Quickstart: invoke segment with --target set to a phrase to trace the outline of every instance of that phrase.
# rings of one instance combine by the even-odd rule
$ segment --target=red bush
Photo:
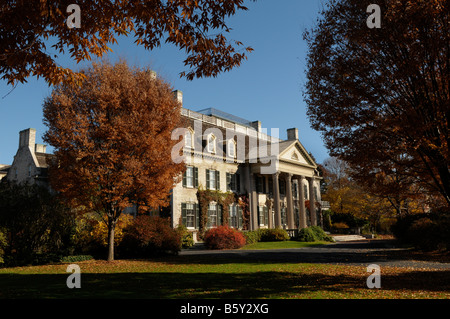
[[[124,229],[124,237],[120,246],[119,246],[124,256],[140,257],[144,257],[167,252],[177,253],[181,248],[181,240],[180,236],[176,230],[172,228],[168,219],[155,216],[138,216],[133,222],[133,223]]]
[[[237,230],[229,227],[230,226],[218,226],[220,227],[210,229],[205,233],[204,240],[206,246],[210,249],[235,249],[240,248],[244,246],[246,242],[245,238],[243,234]]]

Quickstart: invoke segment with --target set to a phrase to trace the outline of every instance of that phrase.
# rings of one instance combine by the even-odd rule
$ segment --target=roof
[[[48,163],[50,158],[54,157],[54,155],[53,154],[49,154],[45,153],[36,152],[35,155],[38,162],[38,167],[42,168],[46,168],[48,167]]]
[[[260,159],[270,157],[275,155],[278,156],[286,150],[296,144],[301,154],[311,167],[317,165],[298,140],[286,140],[274,139],[272,142],[272,138],[267,139],[265,135],[264,138],[260,138],[257,131],[253,136],[220,126],[203,121],[202,120],[201,125],[202,132],[194,132],[194,143],[200,145],[202,152],[205,148],[205,131],[209,130],[206,135],[212,134],[212,128],[217,133],[221,133],[216,135],[217,141],[221,146],[226,139],[233,138],[237,144],[244,142],[244,158],[239,158],[239,148],[237,151],[238,156],[237,161],[255,159],[255,157]],[[187,128],[197,129],[198,124],[194,123],[197,119],[183,115],[184,121],[181,123]],[[272,149],[276,150],[276,154],[272,154]],[[257,149],[253,149],[253,147],[258,147]]]

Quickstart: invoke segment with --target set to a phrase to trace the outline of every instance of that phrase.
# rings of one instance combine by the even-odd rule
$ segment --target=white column
[[[294,229],[295,227],[294,212],[293,204],[292,185],[292,174],[288,174],[286,178],[286,189],[287,195],[286,193],[287,199],[287,219],[288,229]]]
[[[300,176],[297,180],[298,180],[299,200],[299,227],[300,229],[308,227],[307,226],[305,205],[304,192],[304,182],[305,178],[304,176]]]
[[[280,200],[279,185],[279,172],[278,172],[274,174],[273,175],[273,185],[274,203],[275,223],[275,227],[282,227],[281,222]]]
[[[310,207],[310,211],[311,225],[313,226],[317,226],[317,218],[315,201],[314,186],[314,181],[315,181],[314,177],[310,177],[312,178],[309,178],[309,193]]]

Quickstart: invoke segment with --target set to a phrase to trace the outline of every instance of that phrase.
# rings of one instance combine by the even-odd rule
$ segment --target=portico
[[[276,227],[288,229],[297,229],[318,224],[318,219],[320,196],[320,179],[315,164],[298,140],[290,140],[279,143],[280,151],[277,159],[276,171],[271,174],[261,174],[261,165],[257,165],[253,164],[251,168],[250,199],[252,218],[252,222],[251,229],[257,229],[263,227],[271,228]],[[267,225],[260,220],[258,210],[261,207],[267,207],[268,213],[268,221]]]

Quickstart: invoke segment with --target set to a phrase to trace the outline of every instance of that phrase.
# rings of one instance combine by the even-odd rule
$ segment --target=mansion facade
[[[198,231],[200,227],[202,211],[198,196],[201,191],[209,190],[224,194],[231,192],[235,194],[235,201],[227,204],[226,209],[228,213],[224,215],[224,207],[216,201],[210,201],[207,208],[202,209],[204,214],[207,210],[207,228],[225,224],[237,228],[251,230],[280,227],[285,229],[292,230],[320,224],[321,208],[320,177],[314,160],[299,141],[298,128],[287,129],[287,140],[281,140],[278,136],[278,130],[272,129],[269,136],[258,121],[251,122],[213,108],[206,109],[196,112],[182,107],[184,130],[183,160],[187,164],[182,182],[176,185],[172,191],[170,208],[173,226],[183,223],[191,231]],[[177,98],[182,102],[182,92],[176,91]],[[227,214],[228,221],[223,220]],[[243,200],[247,201],[242,205]]]
[[[166,211],[171,217],[173,228],[182,223],[195,234],[202,227],[211,227],[227,224],[232,227],[249,230],[279,227],[290,230],[320,224],[321,208],[320,177],[314,160],[299,141],[298,128],[287,129],[287,140],[281,140],[278,136],[278,129],[271,129],[271,136],[261,126],[259,121],[251,122],[233,115],[211,108],[196,112],[182,107],[182,127],[178,134],[183,137],[180,147],[183,155],[173,161],[185,161],[186,169],[181,182],[174,186],[170,195],[170,207]],[[35,144],[36,129],[27,129],[20,132],[19,147],[11,165],[0,165],[0,176],[11,181],[45,185],[47,181],[48,158],[53,154],[47,154],[45,145]],[[225,195],[234,194],[234,199],[225,204],[218,201],[200,202],[199,194],[205,191]],[[182,92],[174,91],[176,97],[182,104]],[[136,210],[132,208],[126,211],[131,214]]]

